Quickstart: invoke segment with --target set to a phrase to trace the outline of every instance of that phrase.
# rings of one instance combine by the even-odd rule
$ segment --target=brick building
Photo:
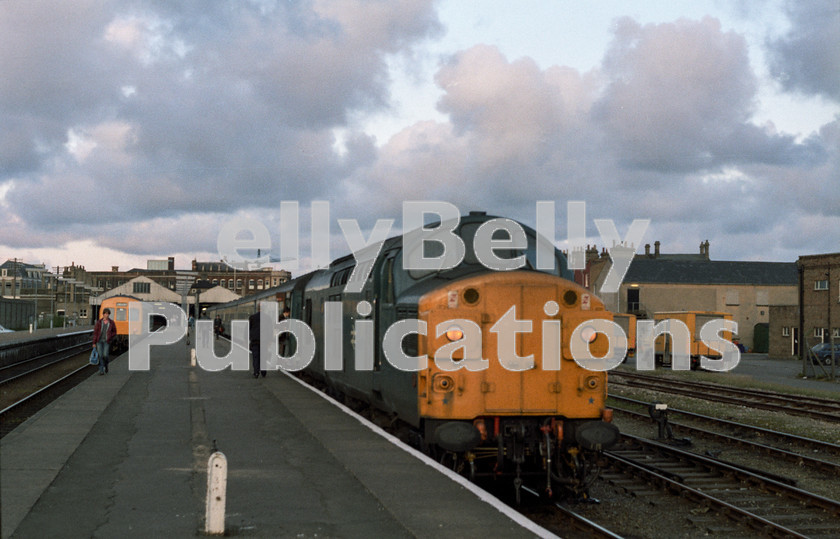
[[[798,326],[803,345],[808,348],[818,343],[829,341],[833,338],[840,343],[840,253],[800,256],[797,263],[799,270],[799,302],[801,310]]]
[[[798,356],[800,343],[799,332],[799,308],[797,303],[796,305],[778,305],[770,306],[769,337],[769,344],[768,357],[776,359],[790,359]]]
[[[100,291],[83,278],[84,268],[80,266],[57,267],[52,271],[43,264],[30,264],[17,259],[10,259],[0,264],[0,293],[3,297],[31,301],[34,305],[34,316],[30,322],[39,327],[47,327],[53,322],[70,325],[85,325],[90,323],[89,298]]]

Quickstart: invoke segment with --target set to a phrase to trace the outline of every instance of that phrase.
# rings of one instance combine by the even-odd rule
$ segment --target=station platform
[[[204,535],[207,460],[215,447],[227,457],[226,536],[293,537],[515,537],[554,536],[418,453],[393,443],[377,428],[343,410],[341,406],[283,372],[269,372],[266,378],[254,379],[249,372],[208,372],[190,365],[190,350],[183,341],[172,345],[152,347],[150,371],[129,372],[127,354],[113,360],[105,376],[94,375],[0,440],[1,466],[2,537],[190,537]]]
[[[93,330],[93,326],[74,326],[76,327],[58,328],[43,328],[34,330],[30,333],[29,331],[17,331],[4,333],[0,333],[0,346],[17,344],[29,341],[76,334],[86,333],[90,334]]]

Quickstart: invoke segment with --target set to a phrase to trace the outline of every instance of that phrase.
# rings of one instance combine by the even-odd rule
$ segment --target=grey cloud
[[[785,5],[792,26],[784,37],[768,40],[769,66],[772,74],[785,89],[811,94],[821,95],[836,102],[840,101],[840,4],[834,0],[813,0],[805,2],[790,0]]]
[[[616,37],[604,60],[604,69],[609,82],[603,97],[594,107],[595,118],[603,124],[606,135],[622,161],[633,166],[687,171],[714,166],[717,160],[714,150],[718,139],[725,136],[748,119],[757,85],[749,66],[746,44],[742,37],[733,33],[723,33],[717,20],[709,18],[699,22],[684,20],[666,24],[641,26],[626,17],[617,23]]]
[[[386,108],[390,101],[385,54],[410,54],[412,45],[442,29],[429,0],[374,3],[348,0],[315,4],[304,2],[136,2],[129,5],[90,3],[5,2],[0,32],[0,65],[5,73],[0,86],[0,124],[11,127],[0,139],[1,180],[17,179],[5,197],[17,217],[37,229],[51,230],[74,222],[91,223],[89,204],[96,203],[102,215],[115,223],[170,216],[186,211],[234,211],[240,207],[275,207],[281,200],[318,198],[337,191],[345,174],[374,158],[375,149],[370,138],[350,133],[344,156],[335,154],[333,128],[344,127],[349,111]],[[70,129],[86,139],[90,146],[82,156],[69,154],[66,145]],[[83,208],[59,203],[70,198],[83,201]],[[106,129],[113,124],[121,125],[125,134]]]
[[[682,173],[716,169],[733,164],[764,163],[787,165],[795,163],[818,163],[825,158],[825,149],[814,139],[800,145],[794,138],[750,123],[758,84],[749,64],[746,43],[742,37],[732,32],[722,32],[719,21],[708,17],[700,21],[679,20],[674,23],[642,26],[627,18],[617,23],[615,40],[604,59],[604,70],[609,82],[602,97],[593,108],[593,117],[602,125],[607,143],[621,162],[627,166],[647,170]]]

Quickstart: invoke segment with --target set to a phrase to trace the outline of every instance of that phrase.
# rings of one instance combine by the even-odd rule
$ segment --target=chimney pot
[[[658,257],[660,253],[660,241],[658,240],[654,242],[655,252],[655,257]]]
[[[645,255],[650,255],[650,244],[646,244],[645,247]]]

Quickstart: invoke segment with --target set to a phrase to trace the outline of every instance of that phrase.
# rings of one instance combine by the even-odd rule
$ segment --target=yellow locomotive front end
[[[489,273],[463,279],[424,295],[418,305],[418,317],[427,324],[428,337],[420,339],[418,353],[428,355],[428,368],[418,373],[419,413],[424,422],[426,439],[431,440],[443,459],[467,470],[472,476],[514,474],[518,486],[525,475],[543,476],[548,491],[558,484],[583,495],[597,468],[594,462],[597,453],[618,441],[618,431],[611,423],[611,412],[605,408],[607,372],[585,369],[575,361],[573,355],[599,359],[610,354],[609,337],[597,321],[612,321],[612,314],[604,309],[602,302],[572,282],[539,272]]]

